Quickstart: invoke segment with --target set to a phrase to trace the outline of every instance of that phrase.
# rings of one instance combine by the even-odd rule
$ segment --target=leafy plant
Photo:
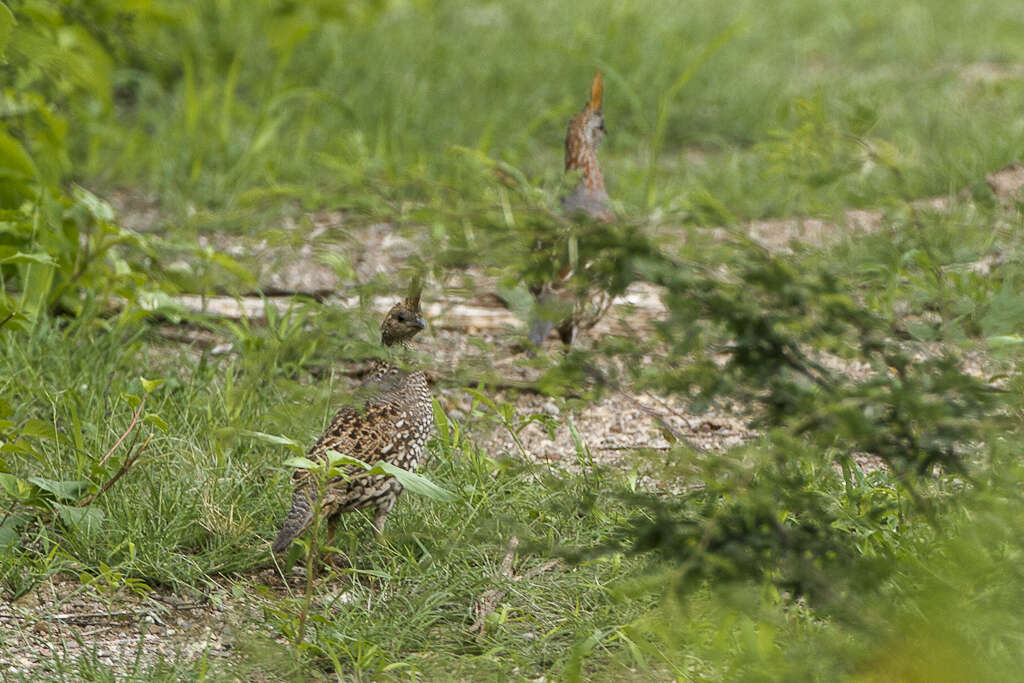
[[[141,397],[131,394],[124,397],[135,409],[127,428],[103,456],[97,459],[88,457],[81,426],[73,419],[77,429],[72,446],[79,455],[78,473],[83,479],[53,480],[35,476],[23,478],[0,472],[0,485],[11,504],[32,508],[41,513],[55,513],[66,526],[90,531],[103,521],[103,511],[90,505],[133,468],[153,437],[149,436],[136,448],[140,434],[134,430],[140,425],[150,425],[160,431],[166,431],[169,425],[156,413],[143,414],[147,395],[163,382],[141,379],[144,392]],[[56,438],[52,425],[36,420],[28,420],[17,428],[1,432],[0,453],[16,453],[29,456],[44,462],[46,456],[28,442],[28,437]],[[125,455],[112,458],[130,434],[132,436]],[[16,426],[7,421],[5,427],[11,428]]]
[[[152,285],[138,267],[138,259],[153,255],[148,239],[117,225],[110,205],[79,185],[67,190],[65,184],[72,171],[67,102],[75,102],[73,115],[80,126],[110,106],[110,60],[103,48],[78,24],[65,18],[56,5],[29,4],[16,15],[0,4],[0,54],[9,57],[0,70],[15,87],[0,91],[0,210],[0,316],[14,314],[10,327],[32,327],[42,313],[58,310],[78,315],[93,304],[102,308],[115,298],[131,300]]]

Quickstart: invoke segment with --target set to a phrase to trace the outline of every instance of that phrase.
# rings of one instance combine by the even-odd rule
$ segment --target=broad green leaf
[[[24,501],[31,495],[32,489],[28,483],[19,478],[7,473],[0,473],[0,487],[11,497],[19,501]]]
[[[56,269],[54,265],[38,263],[31,263],[26,266],[26,270],[23,279],[23,292],[21,302],[21,312],[30,320],[34,322],[42,311],[47,309],[50,295],[53,288],[53,282]]]
[[[414,493],[444,502],[452,502],[457,499],[454,495],[423,476],[398,467],[386,461],[378,461],[367,473],[371,475],[385,474],[395,477],[404,487]]]
[[[498,285],[498,294],[507,304],[509,309],[522,318],[525,318],[531,314],[536,305],[536,299],[525,285],[517,283],[514,287],[506,287],[502,285]]]
[[[1024,344],[1024,336],[1013,334],[1011,335],[997,335],[986,338],[986,341],[993,346],[1002,346]]]
[[[565,669],[566,673],[564,677],[566,681],[579,681],[583,679],[581,674],[584,660],[599,643],[605,638],[605,634],[599,629],[595,629],[587,638],[579,640],[575,643],[571,649],[568,663]]]
[[[17,439],[17,440],[5,442],[0,447],[0,452],[7,453],[18,453],[36,457],[41,457],[29,442],[23,439]]]
[[[238,435],[252,438],[276,445],[283,445],[295,452],[300,454],[304,453],[303,447],[293,440],[286,437],[267,433],[249,430],[237,430]]]
[[[17,528],[24,520],[13,515],[4,519],[0,525],[0,550],[8,548],[18,540],[19,536]]]
[[[145,393],[148,394],[150,393],[164,383],[165,379],[148,380],[144,377],[140,377],[140,380]]]
[[[326,451],[328,462],[332,467],[343,466],[356,466],[368,471],[371,467],[361,460],[334,450]]]
[[[582,455],[586,452],[586,447],[573,421],[570,417],[567,421],[567,424],[569,428],[571,438],[572,438],[577,455]]]
[[[40,438],[51,439],[55,439],[55,433],[54,426],[50,423],[37,419],[28,419],[21,427],[19,431],[21,436],[28,436]]]
[[[676,443],[678,439],[674,433],[668,429],[662,426],[659,426],[658,429],[661,434],[666,441],[671,445]]]
[[[158,415],[153,413],[149,413],[143,418],[143,422],[154,425],[156,427],[162,432],[166,433],[168,431],[169,427],[168,423]]]
[[[95,195],[77,184],[72,187],[72,195],[75,201],[85,206],[94,217],[102,221],[113,222],[115,218],[115,214],[111,205],[106,201]]]
[[[89,482],[80,480],[76,481],[59,481],[36,477],[29,477],[26,481],[40,488],[53,494],[56,498],[64,500],[76,500],[80,497],[82,493],[88,489]]]
[[[297,456],[285,460],[283,464],[284,466],[299,469],[304,469],[311,470],[316,469],[322,465],[305,457]]]
[[[82,507],[70,506],[54,503],[53,506],[64,524],[70,528],[87,533],[98,530],[104,519],[104,515],[102,510],[94,506]]]
[[[22,252],[12,247],[0,247],[0,263],[32,263],[48,265],[57,265],[50,255],[42,252],[28,253]]]

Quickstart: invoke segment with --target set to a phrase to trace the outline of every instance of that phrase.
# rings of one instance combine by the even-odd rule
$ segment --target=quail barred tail
[[[313,516],[313,511],[309,494],[306,488],[295,489],[293,494],[291,506],[277,537],[272,546],[272,551],[279,554],[285,551],[294,539],[302,533],[311,523]]]

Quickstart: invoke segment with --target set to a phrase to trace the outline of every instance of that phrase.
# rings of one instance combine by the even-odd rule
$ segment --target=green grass
[[[25,439],[26,457],[38,457],[36,462],[13,461],[41,477],[64,480],[88,475],[75,470],[87,454],[107,452],[127,424],[133,409],[120,397],[125,392],[140,392],[131,370],[145,353],[149,375],[166,379],[146,407],[175,427],[155,437],[139,465],[93,504],[103,515],[102,526],[31,527],[38,538],[28,549],[7,558],[4,592],[14,598],[48,574],[108,566],[99,579],[107,582],[130,577],[151,587],[200,588],[222,574],[248,587],[247,573],[270,565],[265,545],[287,507],[290,489],[280,447],[232,433],[254,426],[271,433],[314,434],[337,402],[339,386],[328,382],[298,387],[281,376],[256,391],[243,388],[240,408],[223,390],[234,363],[195,358],[195,354],[153,347],[141,328],[126,344],[124,327],[98,333],[73,323],[68,329],[46,328],[31,340],[4,339],[4,396],[26,396],[8,418],[17,425],[33,418],[52,426],[51,439]],[[580,508],[575,501],[622,496],[626,486],[619,477],[565,477],[528,470],[515,461],[493,459],[470,443],[456,449],[439,447],[429,475],[456,494],[456,504],[444,505],[406,495],[389,524],[386,546],[373,545],[364,515],[350,515],[342,526],[341,543],[358,568],[378,576],[378,590],[370,592],[356,584],[357,605],[339,612],[332,604],[313,614],[317,655],[337,658],[367,673],[394,664],[437,673],[465,659],[465,673],[560,667],[578,632],[614,628],[651,607],[653,596],[621,606],[609,600],[609,585],[651,567],[650,561],[611,556],[548,572],[520,586],[509,584],[508,609],[479,642],[470,632],[474,599],[502,581],[494,577],[511,534],[527,539],[520,555],[527,570],[563,547],[597,545],[631,513],[625,502]],[[292,632],[300,597],[261,602],[270,623]],[[71,431],[74,422],[84,425],[80,452]],[[103,388],[109,385],[110,415],[106,414]],[[509,642],[521,642],[527,647],[509,651]],[[372,646],[377,654],[358,656]],[[282,662],[294,656],[281,649]]]
[[[611,134],[603,150],[614,196],[634,211],[670,207],[688,210],[696,190],[708,191],[739,218],[800,213],[850,205],[873,205],[892,195],[914,197],[954,191],[1017,157],[1024,144],[1019,116],[1024,90],[1014,78],[972,84],[964,79],[963,67],[977,63],[1013,63],[1021,56],[1013,36],[1021,21],[1005,2],[887,5],[846,2],[794,3],[767,11],[759,3],[651,2],[626,7],[604,2],[540,8],[531,3],[394,5],[367,21],[319,19],[295,10],[282,19],[268,2],[242,12],[236,3],[224,3],[172,26],[140,31],[135,46],[148,68],[185,73],[175,80],[127,71],[121,78],[136,81],[137,102],[117,124],[94,131],[88,175],[113,183],[125,178],[156,190],[173,209],[187,203],[216,209],[210,220],[228,221],[252,202],[352,205],[369,192],[403,196],[410,182],[448,183],[463,164],[451,148],[466,146],[517,166],[535,183],[550,184],[557,178],[564,121],[579,108],[591,70],[600,65],[607,73],[606,116]],[[805,158],[773,158],[772,143],[801,125],[800,99],[814,101],[836,141],[816,161],[826,186],[792,187],[779,180],[807,171]],[[883,154],[900,176],[863,167],[868,160],[857,138],[885,146]],[[654,131],[664,126],[656,168],[650,167]],[[692,79],[676,92],[672,83],[698,61]],[[685,151],[693,147],[708,154],[702,163],[687,163]],[[702,63],[701,56],[721,38],[721,45]],[[417,184],[415,192],[436,193]]]
[[[73,69],[23,36],[8,49],[22,87],[36,86],[67,122],[68,163],[47,157],[28,134],[18,139],[65,183],[156,198],[161,214],[157,233],[118,243],[81,273],[70,255],[64,280],[76,283],[37,320],[19,317],[0,329],[0,596],[14,601],[53,575],[74,576],[101,588],[112,606],[150,588],[192,596],[205,591],[240,614],[229,661],[180,653],[161,661],[137,660],[125,673],[141,680],[359,679],[494,680],[1010,680],[1022,663],[1020,462],[1022,212],[993,198],[982,179],[1024,152],[1024,84],[1012,77],[972,80],[968,66],[1024,64],[1019,7],[1008,0],[899,3],[803,0],[772,8],[757,2],[534,3],[380,2],[168,2],[143,9],[127,24],[114,3],[70,3],[64,10],[109,58],[93,71]],[[680,284],[689,268],[749,305],[795,339],[871,366],[877,394],[821,404],[822,431],[783,413],[753,444],[724,453],[703,453],[678,442],[666,455],[624,453],[625,467],[581,472],[531,465],[518,454],[486,450],[488,431],[547,417],[516,414],[515,395],[478,382],[480,357],[451,368],[432,362],[444,400],[481,393],[496,403],[477,402],[432,443],[427,476],[454,494],[454,504],[405,495],[393,513],[382,545],[373,544],[364,514],[345,516],[338,542],[356,566],[318,581],[305,626],[303,594],[267,587],[268,546],[291,496],[282,437],[306,447],[350,393],[349,362],[376,354],[374,316],[301,299],[263,324],[231,323],[164,308],[162,318],[137,307],[142,292],[234,293],[255,287],[244,267],[197,245],[198,236],[233,235],[297,248],[309,228],[307,210],[335,210],[345,223],[328,241],[346,293],[389,293],[404,285],[404,270],[357,283],[351,261],[357,227],[387,221],[416,246],[411,260],[458,292],[465,264],[485,266],[515,294],[535,229],[547,230],[560,188],[563,126],[583,102],[595,66],[605,71],[608,138],[600,151],[612,197],[636,236],[687,234],[668,275],[636,256],[637,271]],[[597,354],[540,358],[545,390],[584,394],[557,399],[564,412],[595,397],[579,388],[581,362],[621,357],[638,380],[698,401],[713,390],[753,411],[768,393],[813,411],[806,379],[732,374],[713,362],[732,345],[733,317],[698,324],[697,290],[668,289],[663,343],[607,338]],[[952,395],[953,415],[919,406],[905,432],[965,454],[968,474],[837,476],[857,429],[900,401],[901,380],[928,395]],[[737,278],[762,257],[756,248],[713,240],[695,226],[727,225],[741,232],[745,220],[811,215],[833,219],[858,206],[886,212],[881,231],[796,248],[755,276],[784,282],[779,291]],[[969,419],[960,377],[914,359],[907,375],[897,354],[870,356],[854,324],[825,326],[826,305],[806,295],[818,278],[840,283],[829,302],[869,315],[912,351],[941,348],[982,360],[1000,390],[983,419]],[[775,553],[764,509],[792,531],[818,529],[842,556]],[[97,657],[57,659],[53,679],[115,680],[119,674]],[[230,353],[166,341],[160,326],[179,322],[207,329]],[[45,207],[84,235],[103,222],[66,193]],[[682,484],[707,486],[678,495],[646,495],[632,486],[631,466]],[[510,537],[520,538],[516,576],[558,557],[561,563],[522,581],[496,578]],[[495,586],[508,590],[481,636],[472,631],[474,600]],[[72,504],[110,481],[129,453],[142,449],[139,462],[84,509]],[[47,246],[34,230],[15,235],[0,222],[0,247]],[[912,210],[906,200],[959,194],[947,213]],[[4,300],[31,279],[21,271],[1,270]],[[594,231],[614,253],[635,256],[626,237]],[[69,230],[53,237],[69,255],[89,245]],[[146,397],[132,435],[101,465]],[[483,359],[505,349],[474,340]],[[104,305],[111,293],[128,302],[119,313]],[[32,8],[11,2],[24,28]],[[972,265],[994,257],[988,273]]]

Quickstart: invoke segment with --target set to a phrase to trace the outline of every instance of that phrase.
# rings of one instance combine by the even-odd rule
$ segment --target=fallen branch
[[[512,536],[509,542],[508,548],[505,557],[504,557],[498,574],[507,578],[512,578],[512,565],[515,551],[519,545],[519,540],[516,536]]]
[[[474,611],[476,618],[471,630],[476,631],[478,635],[483,635],[487,617],[493,612],[507,591],[499,589],[489,589],[480,595],[475,602]],[[509,542],[507,551],[498,573],[499,577],[512,579],[512,567],[515,551],[520,541],[516,536],[512,536]]]
[[[149,617],[159,624],[163,623],[153,611],[137,611],[123,610],[125,611],[82,613],[64,613],[45,616],[37,615],[24,615],[13,613],[0,613],[0,619],[12,619],[35,622],[44,621],[54,621],[64,623],[81,625],[123,617]]]
[[[552,569],[560,563],[560,559],[554,559],[533,568],[518,576],[514,574],[512,567],[515,553],[520,540],[514,536],[509,540],[509,545],[498,572],[498,577],[518,582],[524,579],[531,579]],[[471,630],[476,632],[479,638],[486,632],[486,618],[495,611],[498,605],[507,593],[507,589],[489,589],[481,594],[476,600],[474,606],[475,620]]]
[[[559,559],[554,559],[529,570],[521,576],[513,578],[513,581],[518,581],[522,579],[531,579],[556,567],[562,561]]]

